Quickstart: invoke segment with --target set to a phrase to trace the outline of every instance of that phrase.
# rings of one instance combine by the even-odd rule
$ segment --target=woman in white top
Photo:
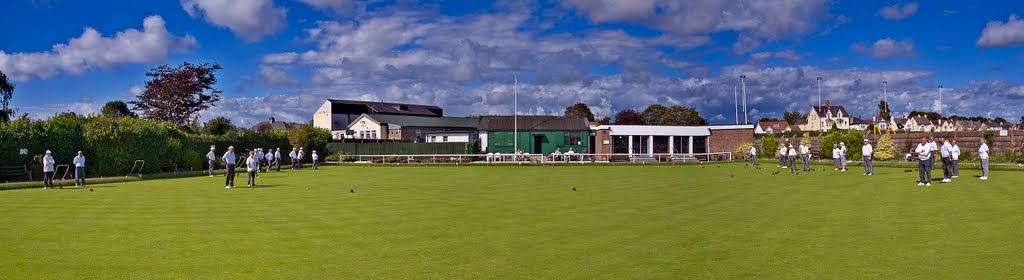
[[[796,149],[793,148],[792,144],[789,144],[788,151],[788,161],[789,169],[792,173],[796,171],[795,162],[795,158],[797,153]]]
[[[246,159],[246,166],[248,175],[247,184],[250,187],[255,186],[256,172],[257,168],[258,168],[255,152],[250,152],[249,156]]]
[[[53,177],[55,169],[54,168],[55,160],[52,158],[50,150],[47,150],[42,160],[44,176],[44,189],[49,188],[53,189]]]
[[[834,164],[834,170],[837,171],[841,169],[839,169],[840,165],[840,157],[841,151],[836,143],[833,145],[832,156]]]
[[[989,148],[985,140],[981,139],[981,144],[978,151],[979,158],[981,162],[982,172],[982,176],[978,179],[984,180],[988,180],[989,168]]]

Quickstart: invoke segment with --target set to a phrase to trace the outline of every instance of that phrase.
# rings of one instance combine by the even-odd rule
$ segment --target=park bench
[[[28,166],[29,165],[23,165],[19,166],[8,166],[0,167],[0,177],[25,177],[27,181],[32,181],[32,175]]]
[[[161,171],[170,172],[174,172],[175,174],[178,169],[176,164],[170,161],[164,161],[166,162],[161,162],[159,167]]]

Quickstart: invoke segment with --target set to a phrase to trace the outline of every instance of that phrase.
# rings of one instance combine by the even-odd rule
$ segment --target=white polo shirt
[[[862,155],[865,156],[871,156],[873,152],[873,147],[870,145],[872,144],[865,144],[862,148]]]

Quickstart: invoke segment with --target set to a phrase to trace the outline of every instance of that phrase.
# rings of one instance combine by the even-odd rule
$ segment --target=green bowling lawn
[[[959,180],[926,188],[915,186],[916,173],[879,167],[874,177],[863,177],[857,168],[845,173],[829,171],[771,175],[779,168],[752,169],[739,164],[674,166],[392,167],[339,166],[263,175],[258,188],[224,189],[223,177],[170,179],[94,185],[94,192],[82,189],[47,190],[37,189],[0,191],[0,279],[341,279],[362,278],[385,279],[757,279],[786,278],[821,279],[946,279],[1021,278],[1024,268],[1024,174],[997,170],[988,181],[977,180],[978,171],[965,170]]]

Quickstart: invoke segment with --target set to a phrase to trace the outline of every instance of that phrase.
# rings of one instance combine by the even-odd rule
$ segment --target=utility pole
[[[821,107],[822,103],[821,102],[821,82],[823,78],[819,76],[818,78],[817,76],[818,92],[818,107]]]
[[[518,152],[518,120],[517,97],[517,74],[514,74],[514,147],[513,156]]]
[[[748,119],[749,115],[747,109],[746,95],[745,86],[745,80],[746,76],[741,74],[740,79],[741,77],[741,83],[743,99],[744,122],[744,124],[749,124],[749,120]]]
[[[739,124],[738,113],[739,109],[738,92],[737,94],[738,90],[737,87],[734,86],[734,104],[736,124]]]

